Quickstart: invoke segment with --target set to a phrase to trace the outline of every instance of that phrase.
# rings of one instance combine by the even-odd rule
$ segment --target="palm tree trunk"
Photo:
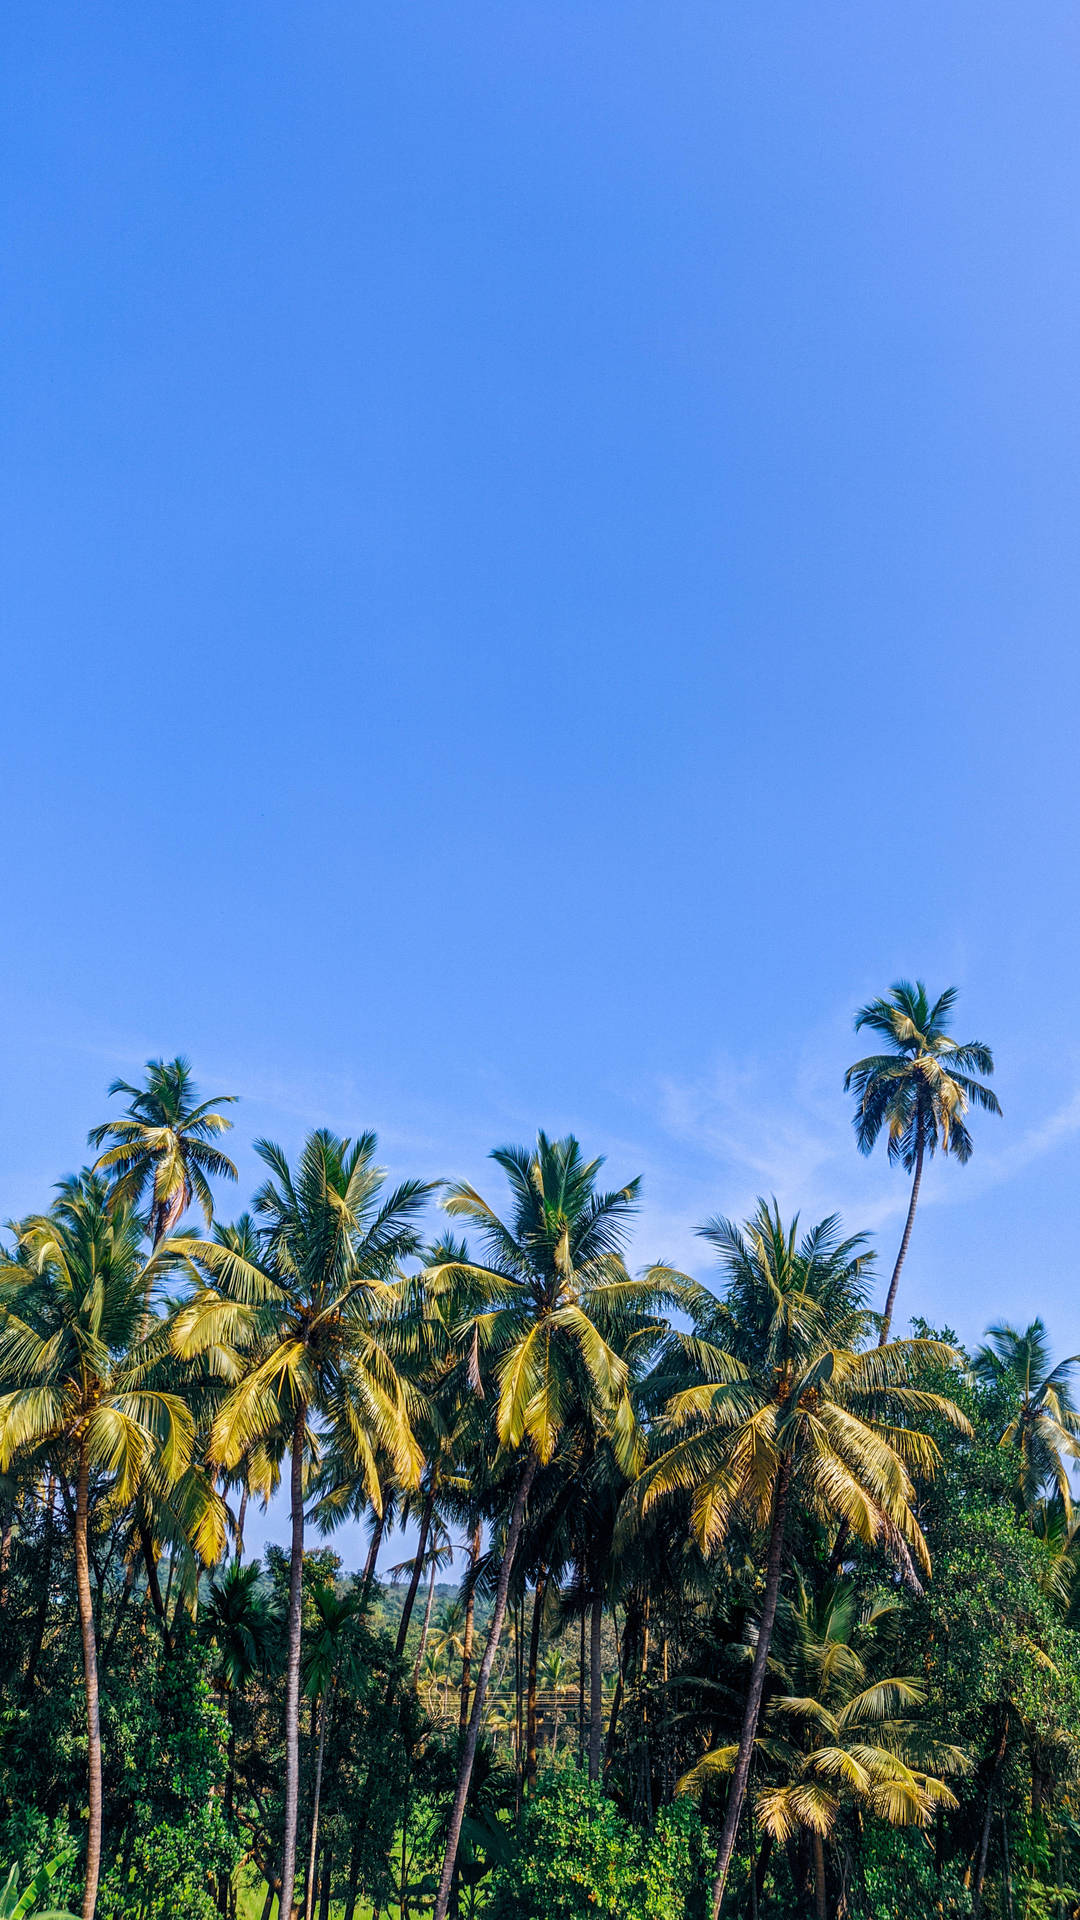
[[[385,1505],[383,1510],[376,1518],[376,1522],[373,1528],[362,1580],[360,1603],[361,1612],[366,1609],[375,1575],[378,1556],[386,1525],[387,1515]]]
[[[332,1678],[329,1693],[329,1703],[325,1695],[320,1704],[320,1717],[318,1747],[316,1759],[310,1846],[305,1898],[305,1920],[311,1920],[311,1916],[315,1890],[315,1875],[323,1766],[328,1717],[332,1707],[334,1682]]]
[[[509,1583],[523,1524],[527,1502],[538,1464],[536,1452],[530,1451],[515,1497],[497,1584],[492,1621],[480,1667],[468,1726],[463,1744],[445,1854],[432,1920],[446,1920],[462,1825],[481,1727],[488,1684],[505,1617]]]
[[[586,1644],[586,1608],[583,1602],[579,1620],[578,1706],[578,1767],[583,1770],[585,1758]]]
[[[28,1702],[32,1692],[37,1669],[42,1653],[48,1617],[54,1534],[54,1518],[56,1482],[51,1472],[48,1477],[42,1547],[41,1587],[32,1645],[22,1688],[22,1700],[24,1704]]]
[[[0,1609],[6,1607],[8,1582],[14,1523],[13,1517],[9,1516],[5,1520],[0,1538]]]
[[[538,1731],[537,1676],[542,1617],[547,1585],[547,1569],[543,1568],[538,1576],[534,1592],[528,1656],[526,1735],[526,1784],[530,1789],[535,1783],[538,1766]]]
[[[903,1236],[887,1294],[878,1346],[883,1346],[888,1342],[900,1273],[907,1253],[913,1226],[924,1164],[925,1138],[923,1128],[920,1121],[918,1136],[915,1166],[909,1204]]]
[[[350,1857],[349,1873],[344,1911],[344,1920],[355,1920],[355,1911],[358,1897],[362,1839],[359,1833],[354,1839]]]
[[[248,1485],[243,1485],[237,1519],[237,1527],[235,1549],[235,1560],[238,1565],[242,1561],[244,1546],[244,1531],[249,1492]]]
[[[820,1832],[814,1830],[812,1839],[816,1920],[827,1920],[825,1860],[823,1840]]]
[[[719,1847],[716,1872],[712,1890],[711,1920],[718,1920],[744,1802],[764,1690],[768,1657],[776,1614],[782,1569],[791,1469],[791,1458],[784,1458],[777,1477],[767,1558],[762,1612],[736,1761],[729,1792]]]
[[[590,1719],[589,1742],[589,1782],[596,1782],[600,1778],[603,1742],[602,1657],[602,1596],[596,1595],[592,1602],[590,1620]]]
[[[613,1759],[618,1722],[624,1693],[624,1677],[628,1671],[636,1629],[637,1604],[632,1597],[628,1603],[624,1623],[618,1669],[604,1751],[603,1774],[606,1781]]]
[[[401,1616],[395,1648],[395,1657],[400,1658],[403,1653],[427,1547],[427,1542],[434,1504],[434,1494],[429,1486],[422,1507],[418,1543],[411,1576]]]
[[[86,1876],[81,1920],[93,1920],[97,1899],[102,1837],[102,1763],[96,1645],[89,1567],[88,1538],[89,1464],[87,1445],[84,1439],[79,1450],[75,1522],[75,1555],[78,1604],[82,1640],[88,1743],[88,1828]]]
[[[436,1561],[433,1553],[430,1559],[430,1567],[427,1596],[420,1637],[412,1675],[413,1687],[417,1686],[430,1627],[436,1571]]]
[[[463,1642],[459,1715],[459,1732],[463,1734],[468,1724],[472,1653],[474,1637],[475,1589],[473,1578],[478,1563],[482,1539],[481,1523],[477,1522],[473,1533],[470,1550],[469,1579],[467,1590]]]
[[[160,1626],[166,1652],[172,1654],[172,1641],[168,1626],[166,1605],[161,1593],[153,1542],[146,1513],[140,1499],[137,1495],[137,1529],[147,1575],[147,1585],[154,1611]]]
[[[294,1894],[299,1798],[300,1725],[299,1720],[304,1532],[303,1489],[303,1464],[306,1429],[306,1405],[298,1398],[294,1418],[291,1464],[291,1537],[285,1718],[286,1722],[286,1770],[281,1884],[279,1898],[279,1920],[296,1914]]]

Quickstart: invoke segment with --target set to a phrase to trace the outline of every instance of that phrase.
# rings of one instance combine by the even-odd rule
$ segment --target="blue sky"
[[[642,5],[630,0],[435,5],[59,5],[8,11],[2,29],[4,840],[0,1206],[17,1215],[78,1161],[110,1080],[159,1052],[189,1051],[205,1090],[240,1092],[236,1140],[246,1190],[260,1131],[295,1147],[309,1124],[377,1128],[393,1171],[481,1176],[490,1145],[565,1127],[647,1184],[636,1253],[706,1266],[692,1225],[770,1190],[811,1217],[835,1208],[895,1244],[904,1181],[855,1153],[840,1079],[855,1050],[851,1010],[902,972],[962,987],[958,1027],[995,1045],[1005,1120],[979,1122],[976,1160],[932,1170],[899,1304],[977,1335],[990,1317],[1044,1311],[1059,1351],[1080,1346],[1075,1247],[1080,1048],[1075,1028],[1080,469],[1080,17],[1073,6]]]

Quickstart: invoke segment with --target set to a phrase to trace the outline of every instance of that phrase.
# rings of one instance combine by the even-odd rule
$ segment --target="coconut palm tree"
[[[372,1505],[382,1505],[381,1459],[390,1459],[399,1484],[415,1486],[422,1461],[410,1427],[408,1395],[387,1351],[384,1323],[397,1303],[395,1284],[401,1262],[420,1248],[417,1219],[433,1188],[408,1180],[387,1194],[374,1133],[349,1141],[321,1128],[309,1136],[294,1172],[281,1148],[264,1139],[254,1143],[271,1176],[255,1196],[255,1215],[205,1241],[181,1237],[164,1243],[171,1257],[186,1260],[205,1280],[173,1320],[173,1345],[180,1358],[208,1357],[231,1384],[210,1430],[209,1457],[228,1472],[258,1443],[286,1443],[290,1451],[291,1536],[286,1689],[286,1773],[280,1908],[282,1916],[294,1911],[299,1782],[299,1714],[305,1477],[326,1429],[347,1435]]]
[[[234,1103],[237,1096],[219,1096],[197,1103],[189,1060],[180,1055],[171,1061],[149,1060],[145,1085],[139,1088],[118,1078],[109,1086],[109,1095],[125,1094],[130,1097],[124,1116],[107,1120],[90,1131],[88,1144],[99,1148],[109,1141],[113,1142],[95,1163],[94,1171],[107,1171],[112,1178],[115,1202],[140,1204],[149,1201],[149,1235],[154,1247],[176,1228],[193,1199],[197,1200],[209,1229],[213,1218],[212,1179],[237,1180],[235,1164],[212,1143],[233,1124],[214,1107]]]
[[[1080,1413],[1073,1404],[1069,1377],[1080,1361],[1077,1353],[1053,1365],[1045,1323],[1037,1316],[1022,1332],[1005,1322],[988,1328],[986,1342],[979,1347],[972,1362],[973,1372],[984,1384],[1004,1391],[1011,1408],[998,1445],[1015,1453],[1017,1493],[1026,1512],[1033,1517],[1051,1486],[1056,1490],[1067,1523],[1073,1508],[1066,1460],[1080,1458]]]
[[[856,1093],[855,1130],[859,1151],[869,1155],[885,1127],[890,1162],[899,1162],[913,1177],[904,1231],[888,1290],[880,1331],[880,1344],[888,1341],[899,1278],[909,1246],[925,1160],[939,1149],[966,1165],[974,1148],[965,1117],[973,1106],[998,1115],[1002,1110],[995,1094],[972,1075],[994,1073],[992,1050],[981,1041],[956,1042],[947,1029],[959,990],[950,986],[931,1004],[924,983],[901,980],[893,984],[888,998],[877,998],[861,1008],[855,1016],[855,1030],[868,1029],[886,1041],[889,1051],[863,1058],[846,1071],[844,1089]]]
[[[631,1475],[642,1458],[642,1438],[630,1389],[630,1369],[618,1350],[619,1331],[633,1318],[648,1317],[661,1292],[655,1280],[631,1281],[622,1259],[629,1225],[637,1206],[638,1180],[608,1193],[596,1188],[602,1160],[586,1161],[576,1139],[551,1140],[541,1131],[534,1149],[509,1146],[491,1155],[506,1177],[513,1204],[505,1222],[469,1183],[450,1186],[443,1201],[447,1211],[474,1224],[487,1257],[485,1265],[455,1257],[430,1265],[424,1279],[433,1293],[464,1282],[484,1297],[484,1307],[470,1321],[477,1343],[495,1368],[494,1427],[503,1456],[512,1464],[517,1481],[502,1537],[492,1616],[462,1746],[433,1920],[446,1920],[462,1826],[493,1662],[501,1640],[512,1573],[534,1479],[553,1459],[567,1423],[584,1412],[610,1440],[623,1471]]]
[[[88,1745],[88,1835],[83,1920],[92,1920],[97,1900],[102,1834],[102,1765],[96,1635],[88,1552],[92,1493],[107,1492],[122,1507],[153,1477],[162,1492],[181,1480],[192,1462],[193,1420],[182,1395],[153,1385],[154,1359],[149,1343],[139,1344],[148,1282],[140,1247],[142,1226],[129,1201],[114,1202],[100,1176],[86,1172],[62,1183],[52,1211],[22,1224],[16,1249],[0,1264],[0,1377],[8,1388],[0,1396],[0,1471],[23,1452],[46,1458],[56,1479],[73,1490],[76,1585],[82,1645]]]
[[[939,1808],[955,1808],[957,1800],[941,1775],[963,1771],[967,1763],[961,1749],[928,1740],[920,1727],[917,1714],[926,1701],[926,1683],[917,1676],[891,1674],[887,1662],[901,1605],[896,1596],[873,1596],[859,1609],[852,1588],[842,1583],[816,1599],[805,1580],[798,1578],[788,1629],[789,1645],[781,1656],[782,1678],[765,1711],[758,1757],[775,1782],[759,1790],[754,1804],[757,1821],[770,1840],[785,1843],[800,1832],[810,1836],[817,1920],[826,1920],[825,1844],[844,1809],[853,1807],[896,1827],[929,1825]],[[713,1748],[679,1783],[679,1792],[697,1795],[709,1783],[730,1773],[737,1748]]]
[[[214,1648],[216,1681],[224,1697],[227,1727],[227,1759],[223,1801],[226,1822],[232,1823],[234,1807],[236,1774],[236,1728],[235,1699],[270,1662],[278,1616],[262,1590],[262,1570],[257,1560],[244,1566],[235,1558],[211,1584],[200,1619],[201,1634]],[[219,1889],[219,1907],[223,1916],[229,1913],[231,1887],[226,1879]]]
[[[315,1874],[326,1736],[339,1678],[356,1685],[363,1669],[360,1646],[350,1632],[362,1611],[362,1595],[357,1590],[340,1597],[331,1584],[316,1587],[311,1596],[316,1619],[305,1658],[303,1678],[304,1689],[318,1709],[318,1735],[309,1854],[305,1885],[305,1920],[310,1920],[315,1887]]]
[[[917,1385],[921,1373],[955,1360],[954,1349],[934,1340],[902,1341],[860,1352],[874,1322],[868,1308],[869,1264],[862,1234],[842,1240],[835,1215],[798,1238],[797,1218],[785,1228],[776,1204],[763,1201],[743,1229],[719,1216],[701,1230],[720,1255],[725,1285],[722,1299],[698,1307],[699,1324],[691,1346],[700,1378],[672,1396],[661,1425],[673,1443],[644,1471],[631,1491],[628,1524],[667,1496],[689,1496],[691,1530],[703,1554],[719,1551],[738,1519],[764,1536],[766,1548],[757,1638],[721,1836],[712,1897],[712,1920],[720,1911],[746,1791],[783,1575],[790,1519],[796,1509],[833,1525],[840,1519],[864,1542],[883,1545],[916,1585],[915,1563],[929,1568],[927,1549],[913,1509],[913,1469],[930,1476],[939,1462],[938,1448],[909,1422],[930,1413],[967,1432],[969,1423],[949,1399]]]

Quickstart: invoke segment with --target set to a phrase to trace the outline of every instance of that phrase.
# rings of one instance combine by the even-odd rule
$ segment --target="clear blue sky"
[[[206,1091],[234,1091],[245,1192],[256,1132],[296,1145],[309,1124],[377,1128],[393,1171],[480,1176],[491,1144],[569,1127],[647,1189],[636,1254],[703,1263],[691,1225],[767,1192],[897,1238],[904,1180],[856,1156],[841,1088],[854,1006],[904,971],[962,986],[959,1028],[996,1046],[1004,1121],[980,1121],[973,1165],[932,1171],[900,1302],[976,1335],[992,1315],[1044,1311],[1059,1349],[1077,1347],[1077,752],[1080,477],[1080,18],[1074,5],[636,4],[634,0],[395,4],[61,5],[42,0],[3,19],[3,878],[0,1209],[25,1211],[79,1160],[109,1080],[157,1052],[189,1051]]]

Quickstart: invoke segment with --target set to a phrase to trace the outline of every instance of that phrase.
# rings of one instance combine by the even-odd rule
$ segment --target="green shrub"
[[[550,1775],[524,1807],[509,1861],[495,1874],[491,1920],[581,1920],[585,1914],[600,1920],[693,1920],[703,1907],[702,1831],[696,1810],[684,1801],[661,1810],[651,1834],[644,1834],[625,1820],[613,1803],[576,1770]]]

